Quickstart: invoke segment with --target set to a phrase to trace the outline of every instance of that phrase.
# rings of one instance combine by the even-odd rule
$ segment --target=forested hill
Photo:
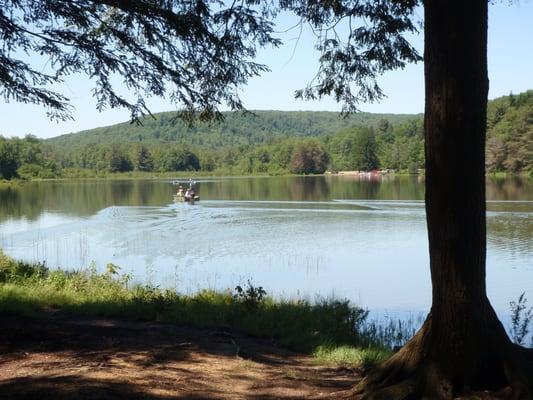
[[[182,120],[175,118],[176,114],[171,112],[155,114],[155,118],[147,117],[142,121],[142,125],[136,125],[128,122],[110,126],[68,134],[49,139],[48,143],[67,150],[82,147],[89,144],[134,143],[154,144],[158,142],[171,142],[191,145],[212,149],[221,147],[264,143],[277,139],[291,137],[316,137],[333,134],[343,129],[356,125],[376,127],[379,121],[386,120],[393,126],[418,116],[411,114],[382,114],[358,113],[345,118],[334,112],[292,111],[254,111],[248,114],[236,113],[225,113],[225,118],[222,122],[198,123],[189,128]]]
[[[226,114],[225,121],[210,124],[198,123],[190,128],[173,113],[161,113],[152,118],[146,118],[142,126],[125,123],[62,136],[44,141],[30,135],[23,139],[0,137],[0,179],[100,176],[110,173],[135,171],[147,172],[202,171],[217,174],[234,175],[249,174],[322,173],[326,171],[387,169],[415,173],[424,168],[423,115],[394,115],[359,113],[344,119],[334,112],[300,112],[258,111],[253,114]],[[489,102],[487,116],[486,166],[488,172],[504,172],[533,174],[533,89],[520,94],[501,97]]]
[[[528,171],[533,174],[533,89],[519,94],[501,97],[490,101],[488,105],[487,120],[486,164],[489,171],[506,171],[511,172]]]

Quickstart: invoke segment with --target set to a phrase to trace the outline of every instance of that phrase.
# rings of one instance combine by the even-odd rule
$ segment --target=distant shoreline
[[[130,180],[143,179],[147,180],[168,179],[179,179],[220,178],[258,178],[281,177],[303,177],[326,176],[375,179],[382,177],[392,178],[409,176],[421,178],[425,176],[425,171],[421,170],[417,173],[410,173],[406,171],[383,170],[373,171],[342,170],[344,171],[327,171],[322,174],[270,174],[266,173],[244,174],[233,174],[221,170],[219,174],[215,171],[186,171],[164,172],[131,172],[92,174],[88,173],[78,175],[49,178],[35,178],[27,179],[15,178],[10,180],[0,179],[0,187],[15,187],[25,183],[32,182],[76,181],[105,180]],[[533,179],[533,174],[524,172],[519,173],[499,172],[486,173],[486,178],[496,179],[509,178],[514,178]]]

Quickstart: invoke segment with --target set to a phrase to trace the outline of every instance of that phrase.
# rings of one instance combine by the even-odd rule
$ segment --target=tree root
[[[431,322],[427,321],[414,338],[389,359],[368,374],[356,387],[352,389],[348,397],[359,400],[412,400],[417,399],[448,400],[460,398],[469,398],[464,396],[474,396],[474,398],[491,399],[533,400],[533,349],[527,349],[510,343],[506,337],[499,344],[500,348],[494,348],[494,356],[489,358],[494,364],[483,370],[483,377],[476,374],[456,375],[439,365],[439,359],[433,356],[432,349],[428,347]]]
[[[505,372],[508,378],[508,382],[512,388],[513,394],[513,400],[526,399],[533,400],[533,349],[529,349],[513,344],[511,349],[511,353],[508,361],[505,366]]]

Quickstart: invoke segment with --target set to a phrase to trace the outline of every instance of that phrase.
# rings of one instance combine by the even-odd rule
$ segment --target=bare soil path
[[[39,319],[0,314],[0,399],[20,399],[58,400],[69,399],[92,400],[107,399],[301,399],[336,398],[360,379],[355,371],[315,366],[310,357],[280,349],[271,342],[218,330],[203,330],[156,323],[124,321],[110,318],[92,318],[52,313]]]

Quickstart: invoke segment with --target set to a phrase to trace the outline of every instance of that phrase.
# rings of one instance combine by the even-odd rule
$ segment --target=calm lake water
[[[198,179],[201,201],[193,205],[171,202],[175,187],[167,180],[37,182],[14,188],[0,188],[0,245],[8,255],[31,261],[45,261],[48,266],[69,269],[85,268],[93,261],[102,271],[108,262],[119,265],[123,272],[132,273],[137,281],[168,287],[187,293],[203,288],[230,289],[251,279],[254,285],[262,285],[270,294],[313,299],[317,296],[347,298],[372,310],[415,311],[428,310],[430,303],[430,281],[422,181],[414,177],[388,178],[376,181],[358,180],[352,177],[306,177]],[[487,181],[488,213],[487,283],[490,299],[499,313],[508,313],[509,302],[525,291],[533,302],[533,179],[502,179]]]

